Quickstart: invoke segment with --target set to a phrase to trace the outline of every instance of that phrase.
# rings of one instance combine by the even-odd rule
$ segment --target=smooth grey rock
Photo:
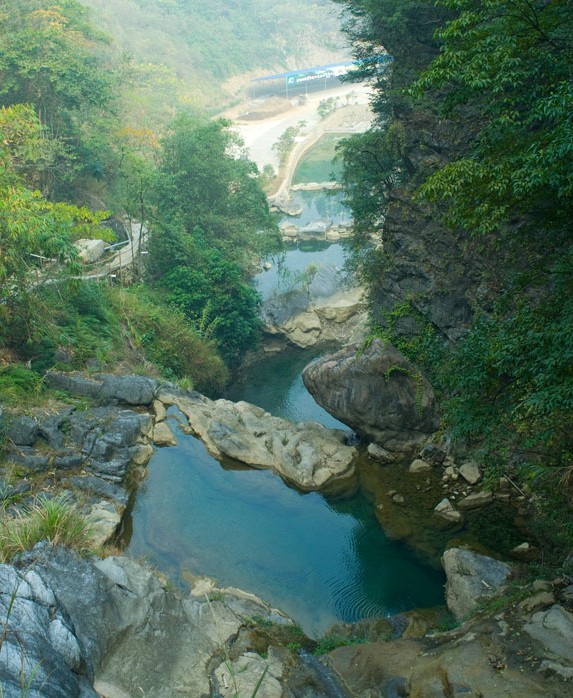
[[[573,614],[567,611],[560,605],[553,605],[550,609],[534,613],[530,621],[524,625],[524,629],[534,640],[538,640],[552,653],[573,663]]]
[[[39,454],[31,448],[25,447],[21,447],[17,449],[14,448],[10,449],[10,460],[28,470],[34,472],[43,472],[49,469],[50,463],[48,456]]]
[[[4,431],[5,437],[17,446],[32,446],[38,437],[39,431],[38,421],[32,417],[24,416],[13,416],[6,425]]]
[[[472,485],[480,481],[482,476],[478,464],[474,461],[468,461],[459,466],[459,472],[466,481],[467,482]]]
[[[28,571],[27,576],[8,565],[0,565],[0,616],[3,620],[3,641],[0,650],[0,683],[4,697],[15,698],[24,695],[29,698],[97,698],[96,694],[83,679],[71,670],[64,657],[52,643],[54,638],[60,649],[65,645],[68,658],[79,671],[82,667],[82,657],[72,650],[75,641],[60,609],[53,603],[55,596],[46,585]],[[64,642],[64,627],[69,633]],[[77,641],[74,646],[79,650]]]
[[[75,634],[85,662],[85,672],[89,680],[93,680],[94,671],[98,669],[105,655],[117,634],[125,627],[121,622],[120,610],[112,592],[112,585],[105,575],[90,562],[65,549],[47,546],[35,548],[29,557],[36,572],[53,591],[57,600],[58,606],[65,610],[66,617]]]
[[[448,608],[459,620],[463,619],[476,608],[480,599],[493,596],[501,587],[512,570],[507,564],[465,549],[452,548],[446,550],[442,558],[442,563],[447,577],[446,590],[446,600]]]
[[[407,360],[398,350],[376,339],[365,349],[360,352],[356,346],[347,348],[311,363],[303,371],[304,384],[317,402],[334,416],[364,437],[391,451],[410,451],[422,441],[426,440],[439,427],[439,412],[432,388],[416,367]]]
[[[483,491],[468,495],[458,502],[458,507],[462,510],[469,510],[479,508],[490,504],[493,500],[493,493],[489,491]]]
[[[59,617],[50,622],[48,636],[54,650],[61,655],[66,663],[72,670],[78,672],[81,668],[81,651],[77,640],[69,628],[63,622]]]
[[[147,405],[151,404],[157,390],[157,382],[147,377],[134,375],[124,376],[118,376],[110,374],[96,374],[91,378],[87,378],[79,374],[51,371],[46,374],[46,382],[53,387],[78,395],[91,398],[103,402],[115,401],[132,405]]]
[[[383,463],[390,463],[396,461],[396,455],[384,449],[377,444],[371,442],[368,444],[367,451],[369,456],[374,460]]]
[[[543,660],[540,665],[539,671],[543,673],[547,672],[554,673],[558,675],[566,681],[570,681],[573,677],[573,667],[564,665],[550,660]]]
[[[153,402],[157,389],[157,381],[143,376],[134,375],[124,376],[118,376],[106,374],[99,374],[94,377],[101,380],[103,384],[102,391],[98,399],[113,400],[132,405],[149,405]]]
[[[68,452],[70,453],[61,454],[54,457],[53,464],[56,469],[61,469],[65,470],[74,469],[81,467],[85,460],[85,456],[80,453],[76,453]]]
[[[409,465],[408,471],[415,474],[420,473],[426,473],[432,469],[431,465],[425,461],[421,459],[416,459]]]
[[[448,498],[443,498],[434,509],[434,513],[441,518],[448,522],[454,523],[458,523],[462,520],[463,516],[453,505]]]
[[[66,481],[76,488],[97,496],[106,498],[125,506],[129,498],[128,494],[124,488],[113,483],[92,475],[86,476],[75,476]]]

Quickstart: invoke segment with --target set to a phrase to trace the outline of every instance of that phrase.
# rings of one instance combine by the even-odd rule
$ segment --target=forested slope
[[[126,108],[126,65],[112,39],[94,25],[90,12],[77,0],[65,0],[56,6],[47,0],[0,0],[0,380],[4,399],[22,400],[22,393],[42,386],[41,375],[48,367],[104,369],[123,364],[124,370],[158,371],[171,379],[180,378],[211,394],[222,389],[229,370],[258,339],[257,297],[252,284],[253,259],[279,242],[276,227],[271,219],[256,167],[247,160],[237,138],[224,120],[211,120],[197,109],[187,109],[176,118],[166,119],[169,112],[175,115],[176,100],[167,102],[168,112],[153,113],[158,101],[147,101],[135,89],[129,96],[138,113]],[[113,243],[129,234],[135,223],[147,233],[147,254],[122,275],[104,277],[101,282],[86,279],[94,271],[83,266],[73,243],[82,238],[98,238]],[[144,127],[147,120],[156,128]]]
[[[540,504],[547,516],[536,521],[540,529],[553,519],[550,533],[554,544],[571,546],[571,528],[568,515],[573,467],[573,128],[573,9],[567,0],[552,2],[445,0],[437,4],[415,0],[397,4],[379,0],[339,0],[349,14],[347,26],[358,56],[375,55],[383,45],[395,58],[391,81],[365,68],[376,87],[377,122],[372,130],[345,143],[346,182],[356,221],[353,264],[369,288],[374,333],[392,341],[424,367],[443,396],[445,434],[482,461],[488,469],[490,484],[502,473],[546,495]]]
[[[215,110],[235,99],[252,75],[260,75],[336,61],[348,55],[334,4],[328,0],[297,1],[245,0],[239,3],[216,0],[200,0],[193,2],[182,0],[85,0],[84,4],[91,9],[94,24],[104,29],[113,39],[125,71],[126,86],[145,96],[148,102],[147,109],[161,110],[160,96],[164,107],[190,107]],[[229,80],[236,76],[244,76],[238,80]]]

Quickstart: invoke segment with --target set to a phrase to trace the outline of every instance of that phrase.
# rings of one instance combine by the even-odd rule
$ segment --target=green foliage
[[[117,323],[107,306],[106,288],[93,282],[67,281],[63,278],[59,283],[46,285],[37,289],[32,302],[26,313],[12,318],[0,336],[0,343],[10,349],[22,360],[26,360],[34,370],[41,373],[57,364],[56,355],[59,349],[68,356],[65,368],[84,368],[88,360],[94,358],[103,361],[109,358],[116,343]]]
[[[447,417],[450,428],[455,435],[481,447],[490,460],[505,461],[510,454],[531,465],[540,462],[547,466],[561,468],[573,465],[573,346],[571,342],[571,329],[573,325],[573,248],[552,268],[551,287],[541,290],[538,298],[526,293],[508,305],[503,297],[498,301],[493,315],[481,317],[453,357],[448,370],[451,398],[447,405]]]
[[[339,102],[339,98],[330,97],[320,101],[317,108],[317,112],[320,118],[324,119],[339,108],[340,104]]]
[[[447,346],[444,338],[432,323],[425,318],[414,306],[410,299],[401,303],[397,303],[389,310],[373,309],[372,314],[377,314],[378,320],[371,329],[368,341],[376,337],[380,338],[383,342],[393,345],[415,364],[422,367],[429,377],[435,388],[443,389],[440,367],[447,353]]]
[[[4,368],[0,369],[0,393],[3,404],[19,404],[23,401],[37,395],[42,386],[41,375],[24,366],[16,364],[13,364]]]
[[[193,387],[209,395],[218,395],[228,380],[228,372],[213,342],[202,337],[190,327],[188,320],[180,313],[161,302],[161,298],[152,294],[142,286],[127,290],[119,290],[112,293],[110,299],[120,321],[126,327],[130,342],[135,344],[149,361],[158,367],[168,379],[187,379]]]
[[[550,470],[562,477],[571,472],[573,411],[571,332],[573,326],[571,229],[573,192],[572,150],[573,136],[571,76],[573,15],[569,1],[559,0],[553,3],[506,0],[443,0],[438,8],[411,1],[389,7],[385,0],[340,0],[351,11],[350,34],[358,44],[357,56],[383,44],[396,58],[391,79],[402,90],[415,77],[408,97],[420,100],[417,106],[445,117],[463,134],[461,143],[450,143],[446,153],[436,139],[433,173],[412,162],[412,154],[421,157],[412,134],[400,132],[397,119],[386,129],[387,117],[403,107],[381,79],[377,82],[377,120],[372,130],[343,144],[349,200],[357,224],[352,262],[372,290],[391,261],[382,250],[385,208],[396,185],[413,187],[412,175],[422,184],[417,204],[436,203],[433,213],[454,228],[463,228],[480,241],[477,249],[485,258],[483,282],[498,291],[495,301],[476,309],[476,324],[453,352],[434,353],[423,326],[410,338],[400,330],[400,302],[391,312],[377,311],[383,335],[415,360],[418,353],[436,365],[433,375],[448,396],[445,425],[453,436],[478,449],[488,466],[503,469],[522,464],[531,475]],[[417,55],[414,47],[422,44],[428,49]],[[405,198],[397,194],[396,212]],[[376,78],[375,65],[364,68]]]
[[[72,243],[76,238],[95,236],[104,214],[68,204],[49,201],[38,192],[27,187],[23,178],[33,182],[35,178],[32,173],[39,163],[45,163],[50,151],[44,144],[44,131],[32,109],[22,105],[0,109],[0,160],[3,164],[0,174],[0,321],[0,344],[19,344],[31,341],[41,314],[41,305],[38,301],[44,288],[61,283],[68,275],[78,272],[77,255]]]
[[[349,636],[335,635],[327,635],[319,639],[313,653],[316,656],[321,656],[330,652],[339,647],[356,645],[366,643],[365,639]]]
[[[185,232],[192,235],[195,230],[200,230],[206,244],[222,251],[245,269],[251,268],[253,252],[263,254],[279,244],[277,229],[269,213],[266,197],[259,184],[257,166],[247,159],[240,138],[229,129],[230,123],[222,119],[213,121],[181,115],[173,123],[168,135],[163,139],[159,178],[156,189],[157,199],[157,214],[162,223],[185,228]],[[185,249],[178,256],[185,258]],[[161,263],[156,259],[155,268]]]
[[[573,90],[571,82],[573,14],[570,3],[565,0],[549,3],[524,0],[494,0],[484,3],[467,0],[446,0],[442,3],[457,15],[437,32],[443,47],[441,53],[417,82],[413,93],[434,89],[445,89],[444,112],[455,115],[460,106],[478,107],[481,115],[478,134],[469,154],[441,169],[425,183],[421,192],[432,200],[445,200],[448,204],[448,220],[477,234],[493,234],[517,216],[533,214],[534,228],[546,230],[570,224],[572,211],[573,177],[571,171],[571,157],[573,153]]]
[[[39,542],[45,540],[57,545],[61,545],[72,548],[81,553],[89,552],[93,548],[92,529],[90,524],[63,495],[55,498],[40,497],[31,505],[23,510],[15,517],[9,516],[5,513],[0,514],[0,561],[4,563],[9,561],[20,553],[30,550]]]
[[[279,156],[281,167],[285,165],[289,155],[294,145],[295,140],[299,133],[299,129],[297,127],[289,126],[281,135],[277,141],[272,146]]]
[[[365,285],[370,286],[384,260],[383,250],[379,236],[384,226],[384,214],[390,192],[404,181],[407,170],[407,165],[404,160],[406,136],[402,124],[394,121],[389,127],[385,118],[379,126],[363,133],[357,134],[343,140],[337,148],[337,158],[341,158],[343,162],[342,182],[345,190],[345,202],[353,212],[354,220],[350,260],[350,264]]]
[[[392,0],[333,0],[344,7],[345,30],[352,40],[354,54],[361,62],[361,68],[355,72],[358,78],[368,78],[373,82],[377,93],[374,97],[375,110],[385,109],[390,86],[376,58],[385,50],[395,59],[392,69],[393,88],[397,91],[408,85],[421,68],[425,67],[437,53],[439,44],[433,35],[442,20],[450,14],[449,10],[437,6],[433,0],[403,0],[399,3]]]
[[[31,104],[52,142],[51,164],[38,172],[44,194],[63,194],[81,176],[102,177],[106,150],[102,148],[103,124],[109,124],[109,108],[112,97],[112,73],[103,69],[97,46],[101,41],[95,34],[87,21],[85,9],[75,0],[70,0],[54,5],[46,0],[0,0],[0,105]]]
[[[260,299],[251,284],[252,259],[278,245],[277,230],[270,216],[266,199],[257,179],[256,167],[243,157],[240,143],[230,131],[226,121],[205,121],[182,116],[174,122],[172,132],[165,138],[156,190],[158,223],[151,229],[148,265],[149,276],[166,295],[169,302],[184,313],[195,328],[214,338],[221,353],[230,364],[234,362],[256,341],[259,325],[257,312]]]

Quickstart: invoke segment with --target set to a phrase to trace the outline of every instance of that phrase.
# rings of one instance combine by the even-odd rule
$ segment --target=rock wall
[[[468,135],[455,123],[437,119],[434,115],[413,111],[404,111],[399,114],[398,122],[406,135],[404,161],[410,177],[408,183],[390,190],[383,232],[384,267],[376,279],[372,279],[371,298],[375,320],[384,326],[386,313],[406,301],[442,334],[444,338],[455,341],[464,335],[471,324],[476,305],[487,308],[490,302],[490,286],[493,282],[493,267],[482,257],[478,246],[469,233],[448,228],[438,220],[439,211],[416,201],[414,196],[417,189],[427,175],[450,159],[453,153],[462,151]],[[490,272],[489,284],[485,282],[486,272]],[[407,328],[410,332],[415,325],[410,323]],[[396,333],[402,333],[399,325]]]

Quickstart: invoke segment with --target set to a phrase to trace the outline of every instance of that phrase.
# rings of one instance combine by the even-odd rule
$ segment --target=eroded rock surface
[[[429,383],[413,365],[395,348],[376,339],[361,353],[356,346],[347,348],[312,363],[303,370],[303,378],[305,385],[317,402],[335,417],[353,429],[360,435],[375,442],[390,451],[410,451],[426,439],[438,428],[439,414],[433,391]]]
[[[211,694],[212,677],[234,668],[238,672],[248,665],[252,668],[242,676],[240,684],[246,695],[252,695],[263,670],[268,667],[261,683],[261,695],[277,695],[276,686],[283,673],[283,663],[277,658],[257,656],[257,665],[252,665],[252,653],[236,654],[232,662],[225,649],[249,618],[258,617],[269,623],[292,625],[291,621],[253,595],[231,589],[215,590],[217,599],[201,593],[184,598],[169,590],[150,569],[124,557],[112,557],[92,562],[63,549],[42,544],[27,556],[20,569],[0,564],[0,610],[3,634],[0,646],[0,685],[7,698],[25,695],[29,698],[89,698],[145,695],[157,698],[171,698],[175,695],[200,698]]]
[[[236,403],[226,400],[211,400],[198,394],[191,396],[175,395],[164,390],[158,397],[167,405],[175,405],[186,416],[191,430],[201,438],[214,457],[226,456],[255,467],[272,469],[279,473],[284,479],[302,489],[311,490],[323,487],[335,479],[353,475],[356,450],[344,443],[346,436],[344,432],[330,429],[313,422],[295,423],[273,416],[256,406],[245,402]]]

